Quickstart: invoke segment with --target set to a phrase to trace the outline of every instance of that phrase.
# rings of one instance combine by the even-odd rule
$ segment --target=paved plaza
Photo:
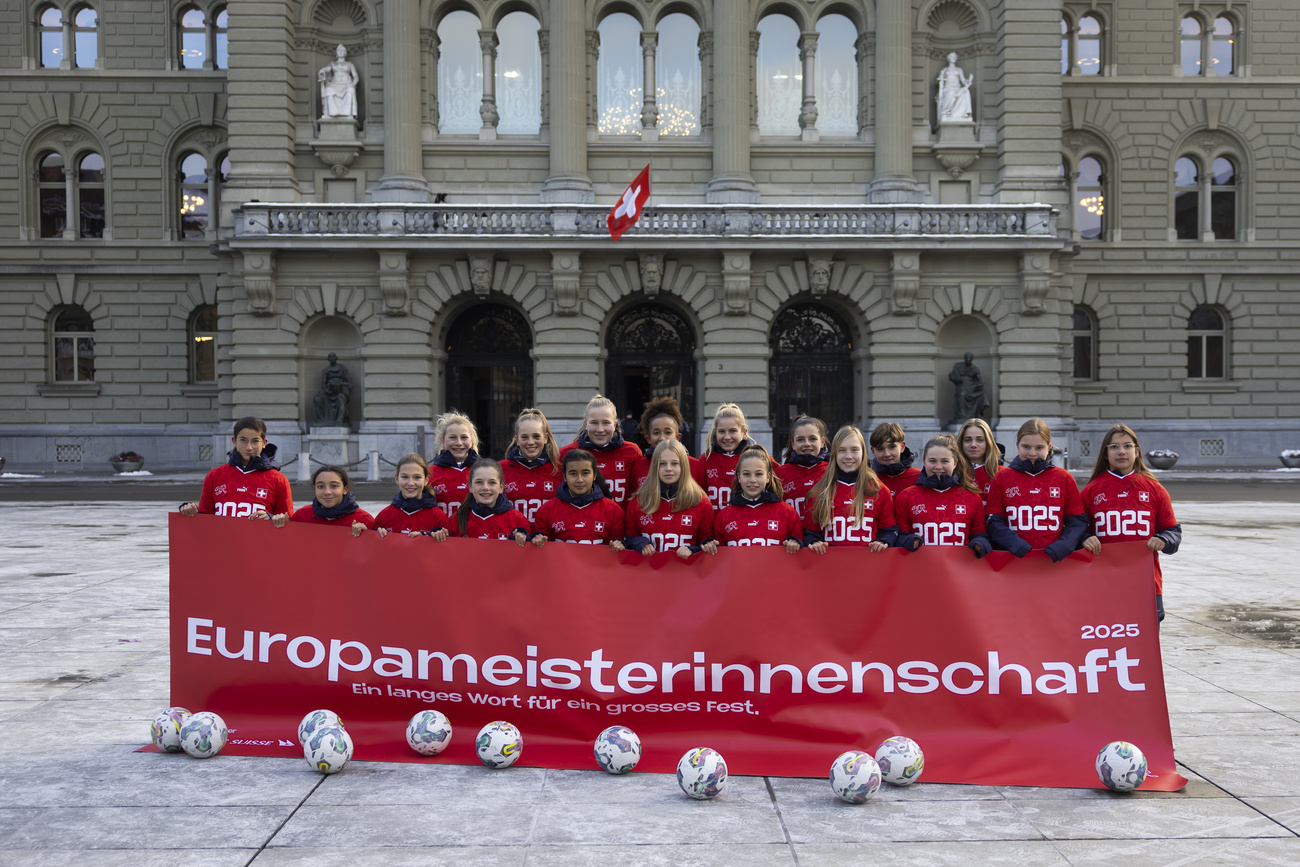
[[[824,779],[732,777],[724,794],[712,803],[687,800],[671,776],[519,768],[498,772],[476,767],[354,763],[336,777],[320,777],[299,760],[220,756],[209,761],[134,751],[148,740],[149,719],[168,703],[167,566],[166,519],[176,500],[80,504],[16,499],[9,486],[0,508],[0,865],[374,865],[853,864],[857,863],[1067,865],[1300,864],[1300,503],[1271,489],[1266,502],[1230,502],[1245,489],[1219,483],[1218,496],[1174,503],[1186,535],[1180,554],[1164,560],[1167,617],[1161,634],[1176,756],[1189,783],[1181,793],[1119,796],[1101,791],[926,784],[883,791],[865,806],[838,803]],[[362,496],[364,508],[381,505],[378,497]]]

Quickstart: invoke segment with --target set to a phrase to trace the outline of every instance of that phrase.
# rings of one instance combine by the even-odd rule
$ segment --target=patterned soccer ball
[[[151,725],[151,738],[154,744],[164,751],[171,753],[181,752],[180,731],[191,715],[190,711],[182,707],[170,707],[158,713]]]
[[[353,743],[348,733],[339,725],[317,727],[303,744],[305,760],[312,769],[326,775],[337,773],[345,767],[353,756]]]
[[[725,786],[728,772],[726,762],[720,753],[708,747],[699,747],[688,750],[679,761],[677,771],[677,781],[683,792],[693,799],[702,800],[712,799],[721,793]]]
[[[874,758],[868,753],[862,751],[850,750],[839,755],[832,764],[829,775],[830,784],[836,796],[849,803],[860,804],[871,798],[880,789],[882,778],[881,769]]]
[[[448,718],[441,712],[431,709],[426,709],[415,714],[408,724],[406,732],[407,743],[417,753],[427,756],[433,756],[442,752],[450,742],[453,730]]]
[[[616,724],[603,730],[596,739],[594,745],[595,760],[601,769],[611,774],[619,775],[627,773],[633,769],[640,760],[642,748],[641,741],[638,735],[630,729]]]
[[[309,736],[318,728],[335,726],[343,727],[343,723],[336,713],[327,709],[318,709],[310,712],[304,716],[298,727],[298,739],[300,744],[305,744]]]
[[[481,728],[476,738],[476,750],[479,758],[488,768],[501,769],[509,767],[519,759],[522,751],[522,734],[516,726],[504,721],[494,721]]]
[[[1139,748],[1128,742],[1116,741],[1108,744],[1098,753],[1095,764],[1096,771],[1100,780],[1108,789],[1118,792],[1130,792],[1139,787],[1145,781],[1148,765],[1144,755]]]
[[[217,714],[210,712],[200,712],[191,715],[180,731],[180,743],[183,750],[191,756],[198,758],[208,758],[220,752],[227,742],[228,730],[224,720]]]
[[[922,773],[925,762],[923,752],[916,742],[907,737],[897,736],[886,739],[876,751],[875,758],[883,780],[888,783],[898,786],[908,786],[918,781]]]

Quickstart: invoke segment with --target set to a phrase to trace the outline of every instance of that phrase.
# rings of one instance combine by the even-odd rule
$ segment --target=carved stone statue
[[[345,427],[349,425],[349,413],[348,404],[351,387],[349,374],[346,367],[338,362],[338,355],[332,351],[328,356],[329,363],[321,372],[321,388],[314,397],[314,407],[317,421],[323,425],[337,427]]]
[[[947,57],[950,64],[939,73],[937,103],[939,123],[973,123],[972,102],[970,87],[973,82],[973,75],[966,75],[961,68],[956,65],[957,53],[949,53]]]
[[[640,256],[640,272],[642,288],[647,295],[656,295],[660,289],[662,282],[662,255],[651,253]]]
[[[980,370],[973,362],[973,353],[966,352],[963,361],[954,364],[948,378],[955,386],[953,409],[953,417],[949,423],[949,429],[953,428],[970,418],[983,417],[990,404],[985,392]]]
[[[477,295],[486,296],[492,288],[492,257],[470,257],[470,283],[473,290]]]
[[[832,262],[831,258],[815,257],[809,259],[809,276],[810,290],[815,294],[824,294],[829,290]]]
[[[346,59],[347,51],[343,45],[339,44],[336,49],[336,59],[318,71],[322,109],[322,117],[349,117],[355,119],[358,113],[356,91],[359,80],[359,75],[354,65]]]

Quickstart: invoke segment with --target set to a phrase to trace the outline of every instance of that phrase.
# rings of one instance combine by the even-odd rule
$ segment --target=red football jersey
[[[471,510],[468,517],[466,537],[472,539],[505,540],[515,541],[515,529],[522,530],[527,536],[530,532],[530,525],[527,519],[516,509],[490,515],[486,518],[480,517]],[[457,520],[457,530],[460,524]]]
[[[822,532],[824,540],[831,546],[864,547],[877,539],[880,530],[894,526],[893,497],[888,488],[882,485],[874,498],[865,498],[863,504],[863,517],[860,525],[855,519],[852,507],[855,484],[837,480],[832,523],[824,527],[819,527],[812,518],[815,500],[810,496],[804,500],[803,528]]]
[[[914,486],[917,479],[922,472],[919,468],[913,466],[905,469],[899,474],[892,476],[877,472],[877,476],[884,485],[889,488],[891,494],[896,495],[907,488]]]
[[[1061,535],[1064,518],[1084,513],[1077,483],[1067,471],[1059,467],[1052,467],[1036,475],[1019,471],[1008,466],[999,470],[991,485],[985,515],[1005,515],[1008,527],[1035,550],[1044,549]]]
[[[259,510],[274,515],[294,512],[288,479],[278,470],[247,471],[226,463],[209,471],[205,478],[198,507],[200,513],[236,517],[248,517]]]
[[[803,534],[801,520],[789,503],[783,502],[750,504],[734,501],[717,513],[714,523],[716,538],[720,545],[735,546],[780,546],[788,539],[802,541]]]
[[[973,480],[976,486],[981,492],[981,498],[987,510],[987,504],[989,492],[991,488],[993,477],[990,476],[982,464],[973,468]]]
[[[628,503],[625,522],[625,532],[629,537],[644,536],[649,538],[657,551],[671,551],[680,547],[700,544],[714,537],[714,510],[708,499],[703,499],[692,508],[673,512],[674,501],[661,499],[659,508],[651,515],[644,514],[637,499],[633,498]]]
[[[361,523],[368,529],[376,529],[375,518],[363,509],[358,508],[355,512],[335,519],[320,518],[315,513],[311,504],[294,511],[290,521],[297,522],[350,528],[353,523]]]
[[[537,510],[546,502],[553,498],[563,480],[552,464],[548,463],[532,468],[508,459],[501,462],[505,483],[504,492],[514,505],[530,522],[534,521]]]
[[[543,504],[537,511],[533,524],[533,533],[543,533],[548,539],[580,544],[607,544],[616,539],[621,541],[624,536],[624,510],[610,498],[603,497],[584,506],[578,506],[557,496]]]
[[[450,466],[446,467],[430,464],[428,470],[428,486],[433,492],[436,500],[442,506],[448,517],[454,520],[459,506],[470,498],[469,487],[472,465],[461,467]]]
[[[803,515],[803,505],[809,491],[821,478],[829,467],[829,462],[822,462],[810,467],[805,467],[791,463],[775,465],[775,473],[782,484],[784,501],[788,503],[799,516]]]
[[[967,546],[976,536],[986,533],[983,504],[978,494],[961,487],[954,487],[941,491],[915,484],[898,493],[894,501],[895,516],[900,532],[918,534],[926,546]]]
[[[649,474],[650,458],[643,455],[634,465],[631,477],[629,481],[629,499],[634,498]],[[688,456],[689,470],[691,476],[701,488],[706,488],[706,479],[704,467],[700,460],[692,456]]]
[[[742,449],[738,449],[735,454],[728,455],[718,450],[701,458],[706,477],[704,489],[715,510],[719,510],[728,504],[736,469]]]
[[[630,487],[630,479],[634,465],[641,456],[640,449],[633,444],[625,441],[620,447],[606,451],[592,451],[598,466],[607,482],[613,499],[617,504],[622,505],[634,495],[634,489]],[[582,447],[577,443],[571,443],[560,450],[561,460],[569,451]]]
[[[1159,532],[1169,529],[1177,524],[1170,498],[1165,488],[1157,481],[1135,472],[1121,477],[1108,470],[1086,486],[1081,495],[1084,510],[1089,517],[1091,533],[1102,542],[1146,541]],[[1158,593],[1162,592],[1162,575],[1157,551],[1155,557],[1155,579]]]
[[[457,527],[441,508],[429,508],[408,512],[398,506],[391,504],[378,513],[374,520],[376,527],[399,533],[430,533],[442,529],[447,529],[450,535],[457,535]]]

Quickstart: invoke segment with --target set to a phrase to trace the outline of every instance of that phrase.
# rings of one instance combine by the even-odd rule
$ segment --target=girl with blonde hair
[[[733,403],[724,403],[717,408],[701,459],[705,473],[707,494],[715,510],[720,509],[727,504],[740,453],[756,443],[749,438],[745,416],[739,406]]]
[[[865,547],[872,552],[879,552],[895,543],[897,534],[892,495],[866,463],[867,443],[861,429],[846,424],[836,432],[829,448],[833,463],[809,493],[804,505],[804,543],[816,553],[824,554],[829,546]]]
[[[701,550],[713,556],[718,551],[713,533],[714,510],[704,492],[690,475],[685,447],[675,439],[663,439],[651,455],[650,475],[627,505],[624,546],[645,555],[674,550],[684,559]]]
[[[587,404],[582,423],[574,442],[563,447],[559,453],[561,458],[574,448],[580,448],[593,454],[604,477],[608,482],[613,500],[621,506],[626,503],[631,493],[629,482],[635,462],[641,457],[641,452],[634,444],[626,442],[620,432],[618,411],[612,401],[597,393]]]
[[[561,474],[559,451],[547,419],[541,410],[529,407],[522,410],[515,421],[512,441],[501,464],[505,480],[505,492],[517,508],[530,522],[534,520],[538,508],[554,497],[563,481]]]
[[[474,424],[465,414],[453,409],[439,417],[435,427],[434,436],[438,452],[431,462],[428,482],[436,500],[450,517],[454,517],[461,504],[469,500],[470,470],[478,459],[478,436]]]

